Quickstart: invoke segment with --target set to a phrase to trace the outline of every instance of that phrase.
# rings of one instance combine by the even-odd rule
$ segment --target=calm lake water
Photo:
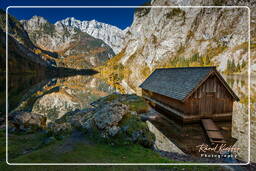
[[[44,113],[48,111],[55,111],[56,114],[60,113],[64,113],[69,111],[91,107],[90,103],[102,97],[115,92],[115,89],[108,85],[102,80],[91,75],[77,75],[68,77],[48,79],[40,78],[35,76],[29,75],[10,75],[8,82],[8,100],[9,112],[16,110],[36,111]],[[5,99],[1,97],[1,102],[0,101],[2,115],[5,111]],[[1,95],[5,96],[5,87],[3,83],[6,80],[1,76],[1,85],[3,86],[3,90],[1,87]]]
[[[94,75],[93,76],[79,75],[61,78],[45,79],[39,77],[19,75],[13,75],[9,77],[9,111],[16,110],[23,110],[41,113],[47,115],[49,121],[59,118],[69,111],[73,111],[77,109],[91,108],[90,103],[102,97],[114,92],[116,90]],[[247,162],[248,150],[248,108],[246,100],[248,96],[248,81],[246,76],[224,76],[228,83],[239,97],[241,101],[234,104],[233,122],[218,122],[217,124],[220,128],[228,143],[240,148],[239,157]],[[178,124],[174,121],[161,116],[159,119],[152,123],[157,127],[175,144],[183,151],[190,154],[197,155],[198,148],[195,146],[205,143],[209,143],[207,138],[200,124],[182,125]],[[255,162],[256,161],[255,156],[256,129],[255,122],[255,103],[252,104],[251,140],[251,160]],[[0,93],[2,97],[5,95],[4,86],[5,79],[0,76],[1,85]],[[251,79],[252,92],[256,92],[256,78]],[[2,114],[4,113],[5,99],[1,98],[0,105]]]

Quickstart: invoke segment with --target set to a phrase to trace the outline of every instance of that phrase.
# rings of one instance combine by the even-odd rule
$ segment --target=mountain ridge
[[[95,19],[87,21],[88,20],[83,20],[83,21],[75,19],[74,17],[67,17],[66,19],[60,20],[54,23],[56,24],[61,23],[69,27],[77,28],[81,30],[83,32],[85,32],[94,37],[102,40],[112,48],[115,53],[121,52],[120,51],[122,47],[122,43],[126,32],[126,29],[122,30],[119,28],[115,26],[101,22],[95,20]]]
[[[29,20],[22,20],[21,22],[25,30],[27,31],[30,38],[34,44],[42,49],[57,53],[59,57],[55,59],[58,67],[62,67],[78,69],[86,69],[94,67],[102,64],[111,57],[115,55],[111,47],[110,47],[102,40],[96,38],[86,33],[81,31],[77,28],[71,27],[66,26],[60,22],[53,24],[49,22],[41,16],[34,16]]]
[[[37,47],[33,44],[24,28],[16,18],[8,14],[8,50],[9,50],[8,55],[8,68],[10,73],[16,73],[27,72],[32,73],[36,72],[38,73],[47,68],[52,68],[56,66],[56,63],[52,60],[46,57],[54,58],[56,54],[48,51],[45,51]],[[5,64],[6,58],[5,54],[6,44],[6,14],[4,10],[0,10],[0,17],[1,15],[0,24],[0,43],[1,71],[5,72]],[[35,53],[39,51],[42,53]]]

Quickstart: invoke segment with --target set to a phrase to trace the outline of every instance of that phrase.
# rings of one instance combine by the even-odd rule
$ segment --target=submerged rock
[[[150,131],[155,135],[156,139],[154,145],[154,149],[157,151],[172,152],[180,154],[184,154],[184,152],[182,151],[173,143],[159,130],[149,121],[146,121],[147,124]]]

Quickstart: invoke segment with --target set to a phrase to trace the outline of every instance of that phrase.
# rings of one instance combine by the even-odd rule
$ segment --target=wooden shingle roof
[[[239,100],[239,99],[225,81],[219,73],[217,72],[216,67],[184,67],[180,68],[165,68],[157,69],[139,86],[143,89],[159,94],[175,99],[182,101],[186,98],[191,95],[191,91],[192,92],[199,87],[198,86],[212,73],[215,72],[219,78],[220,80],[228,90],[232,96],[235,100]]]

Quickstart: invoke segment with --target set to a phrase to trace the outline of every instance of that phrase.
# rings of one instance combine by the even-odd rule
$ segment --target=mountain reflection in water
[[[20,79],[15,79],[11,77],[10,81],[13,80],[12,84],[9,82],[9,112],[15,110],[31,111],[33,112],[42,114],[46,116],[48,120],[54,120],[59,118],[65,114],[65,113],[79,109],[90,108],[90,103],[102,97],[115,92],[114,88],[108,85],[102,80],[91,75],[76,75],[72,76],[60,78],[55,78],[47,80],[44,80],[40,82],[36,82],[36,78],[32,77],[17,77]]]
[[[28,97],[35,89],[40,89],[45,83],[46,85],[45,77],[38,75],[40,76],[28,75],[22,75],[18,74],[14,75],[15,74],[9,74],[8,81],[8,107],[9,111],[10,111],[17,107],[21,101],[22,101]],[[0,101],[0,116],[5,115],[6,103],[6,91],[5,93],[6,87],[6,82],[5,73],[2,73],[0,77],[0,92],[1,96]]]

